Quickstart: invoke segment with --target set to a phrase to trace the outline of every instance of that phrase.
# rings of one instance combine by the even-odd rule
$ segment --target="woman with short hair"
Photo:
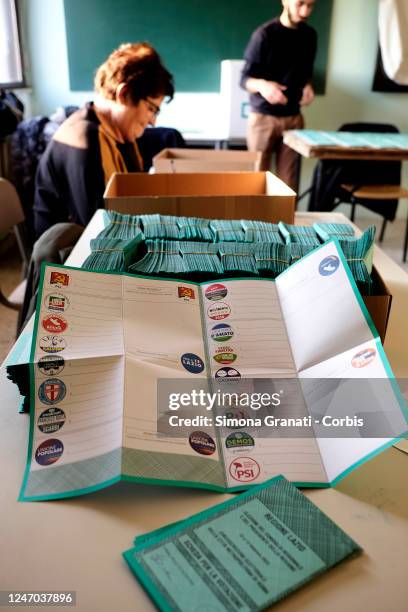
[[[97,209],[103,207],[103,195],[106,184],[113,172],[134,172],[143,171],[143,162],[135,140],[141,136],[148,125],[154,125],[164,98],[172,99],[174,94],[173,78],[163,65],[160,56],[150,44],[144,43],[124,44],[117,48],[97,70],[94,83],[96,96],[93,102],[88,103],[69,117],[56,132],[40,161],[37,173],[34,203],[34,223],[37,237],[55,223],[69,221],[86,226]]]

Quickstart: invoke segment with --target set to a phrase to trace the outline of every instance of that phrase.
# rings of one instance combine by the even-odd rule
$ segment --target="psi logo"
[[[232,478],[237,481],[242,482],[250,482],[254,480],[259,476],[260,472],[260,467],[258,463],[253,459],[249,457],[241,457],[232,461],[229,467],[229,472]]]

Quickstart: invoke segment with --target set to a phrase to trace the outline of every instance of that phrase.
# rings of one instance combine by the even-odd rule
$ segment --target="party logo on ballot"
[[[53,285],[61,287],[70,285],[69,284],[69,282],[70,278],[68,274],[54,271],[50,273],[50,284]]]
[[[340,261],[338,257],[334,255],[330,255],[322,260],[319,265],[319,273],[323,276],[329,276],[335,273],[339,267]]]
[[[224,302],[219,302],[212,305],[207,309],[207,313],[208,317],[214,320],[221,320],[227,318],[231,313],[231,309],[229,305]]]
[[[50,439],[41,443],[38,447],[35,452],[35,459],[38,464],[43,466],[47,466],[52,464],[59,460],[63,453],[64,449],[64,445],[60,440],[56,439]]]
[[[67,330],[68,324],[65,318],[60,315],[50,314],[43,318],[42,323],[43,328],[47,331],[53,333],[62,333]]]
[[[66,387],[64,383],[60,379],[56,378],[51,378],[42,382],[39,388],[38,393],[39,398],[42,403],[50,405],[55,404],[63,400],[66,394]]]
[[[190,434],[189,439],[190,446],[198,453],[204,455],[211,455],[215,452],[216,448],[215,442],[211,436],[205,432],[201,431],[195,431]]]
[[[66,311],[69,305],[69,301],[67,297],[62,294],[57,293],[53,294],[48,294],[44,300],[44,304],[47,309],[56,312],[62,312]]]
[[[237,358],[237,354],[235,353],[233,348],[229,347],[223,347],[218,347],[215,351],[213,358],[218,364],[223,365],[228,365],[234,362]]]
[[[187,301],[196,299],[195,298],[195,292],[193,288],[182,286],[178,286],[178,297],[183,299]]]
[[[63,337],[59,337],[54,335],[43,336],[39,341],[39,346],[41,350],[47,353],[55,353],[63,351],[66,347],[66,343]]]
[[[253,437],[247,433],[242,431],[229,434],[225,440],[225,444],[226,448],[232,451],[239,450],[248,452],[254,448],[255,444]]]
[[[229,467],[229,472],[232,478],[237,481],[242,482],[250,482],[254,480],[259,476],[260,472],[260,467],[258,463],[253,459],[249,457],[241,457],[232,461]]]
[[[214,341],[219,342],[225,342],[229,340],[233,337],[234,333],[231,326],[223,323],[222,324],[218,324],[212,327],[211,332],[211,337]]]
[[[60,373],[64,368],[65,362],[62,356],[56,356],[48,355],[40,358],[37,364],[38,368],[43,375],[50,376],[54,376]]]
[[[241,374],[234,368],[228,367],[225,367],[218,369],[215,375],[216,379],[228,379],[228,380],[241,378]]]
[[[373,347],[369,347],[357,353],[352,359],[351,363],[353,368],[362,368],[367,366],[375,359],[376,355],[376,351]]]
[[[186,353],[181,356],[181,363],[186,370],[191,373],[201,373],[204,369],[204,363],[202,359],[198,356],[194,354],[190,353]]]
[[[60,430],[64,424],[66,420],[66,416],[64,411],[57,407],[51,407],[46,410],[42,412],[38,418],[37,425],[39,429],[42,433],[51,434],[56,432]]]
[[[217,283],[210,285],[205,291],[205,295],[207,299],[214,301],[223,300],[221,299],[225,298],[228,292],[227,288],[222,284],[218,283]]]

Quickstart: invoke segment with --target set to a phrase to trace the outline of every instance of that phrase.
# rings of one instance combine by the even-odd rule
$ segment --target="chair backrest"
[[[0,178],[0,232],[3,233],[8,231],[18,224],[23,222],[25,218],[24,212],[18,195],[14,185],[4,178]]]
[[[152,160],[155,155],[165,148],[184,148],[186,145],[185,141],[181,133],[177,130],[173,128],[159,127],[148,127],[137,141],[144,164],[144,170],[148,171],[152,165]]]
[[[399,185],[401,181],[401,161],[378,161],[350,160],[345,162],[341,162],[342,170],[342,182],[348,184],[372,184]],[[359,132],[398,133],[400,133],[396,125],[379,123],[356,122],[343,124],[338,131]]]
[[[13,184],[6,179],[0,177],[0,233],[5,233],[14,228],[14,230],[22,259],[25,267],[27,266],[31,253],[30,242],[26,239],[24,226],[25,216],[24,211],[18,194]]]

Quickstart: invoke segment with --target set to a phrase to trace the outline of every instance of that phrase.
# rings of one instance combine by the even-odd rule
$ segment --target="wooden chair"
[[[379,199],[384,200],[397,200],[401,198],[408,198],[408,189],[397,185],[365,185],[359,186],[342,184],[340,188],[349,193],[349,199],[351,206],[351,211],[350,218],[353,222],[355,218],[355,206],[363,201],[369,202],[371,200],[375,201]],[[404,240],[403,251],[403,262],[406,262],[408,246],[408,217],[407,217]],[[387,219],[384,217],[379,238],[380,243],[383,238]]]
[[[15,188],[9,180],[0,177],[0,234],[4,235],[11,230],[14,230],[18,247],[22,258],[23,266],[23,275],[27,269],[30,253],[25,243],[24,236],[24,225],[25,215],[19,197]],[[20,310],[23,302],[25,287],[25,279],[14,290],[10,296],[6,297],[0,287],[0,303],[5,306],[16,310]]]

